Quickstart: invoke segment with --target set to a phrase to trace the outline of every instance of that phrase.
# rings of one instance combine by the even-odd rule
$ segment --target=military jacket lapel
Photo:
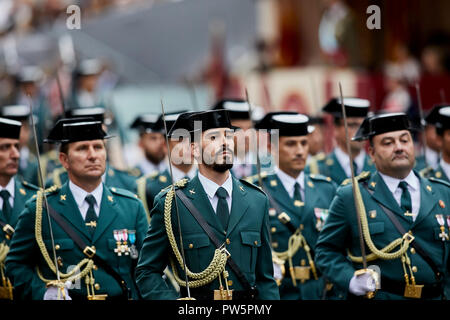
[[[237,179],[233,177],[232,205],[229,222],[228,225],[227,234],[230,234],[236,226],[240,220],[245,214],[249,206],[249,203],[246,197],[247,192],[245,188]]]
[[[102,200],[100,206],[99,218],[98,218],[96,230],[95,231],[92,240],[93,243],[99,239],[102,234],[114,220],[118,214],[116,207],[116,200],[114,196],[110,191],[104,184],[103,187],[103,191]]]

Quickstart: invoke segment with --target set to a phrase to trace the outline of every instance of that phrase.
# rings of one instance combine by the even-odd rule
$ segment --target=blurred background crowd
[[[420,105],[425,113],[436,104],[446,103],[450,96],[450,20],[445,16],[450,10],[450,1],[400,0],[393,1],[343,0],[59,0],[0,0],[0,106],[30,104],[27,95],[31,95],[35,117],[39,146],[43,152],[49,147],[41,142],[55,120],[70,108],[95,107],[105,108],[109,114],[109,130],[119,138],[118,151],[112,160],[117,168],[132,168],[142,155],[135,147],[136,133],[129,129],[131,122],[141,113],[160,113],[162,99],[167,111],[206,109],[222,98],[244,98],[247,88],[251,103],[261,107],[262,111],[291,110],[319,117],[322,106],[331,98],[339,94],[338,83],[342,83],[344,95],[370,99],[372,111],[406,112],[419,122]],[[374,4],[380,8],[381,29],[367,29],[367,7]],[[66,11],[69,5],[77,5],[81,10],[80,29],[69,29],[65,23],[71,14]],[[326,135],[324,151],[332,150],[332,136]]]

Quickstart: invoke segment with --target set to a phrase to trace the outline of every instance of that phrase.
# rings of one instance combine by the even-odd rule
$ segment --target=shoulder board
[[[258,174],[254,174],[256,175],[249,176],[238,180],[245,180],[247,182],[252,183],[257,182],[259,178]],[[266,171],[262,171],[261,174],[261,179],[263,179],[263,180],[268,177],[269,173]]]
[[[432,177],[429,177],[428,179],[433,182],[439,183],[444,185],[448,187],[450,187],[450,183],[446,181]]]
[[[189,181],[188,179],[182,179],[175,182],[175,189],[181,189],[187,186],[187,185]],[[172,186],[172,184],[170,184],[170,185],[164,188],[159,192],[163,194],[164,194],[168,192]]]
[[[113,187],[109,187],[108,189],[114,194],[130,198],[134,199],[138,199],[138,196],[134,193],[125,189]]]
[[[243,184],[252,188],[253,189],[257,190],[265,195],[264,191],[259,187],[250,182],[245,180],[246,179],[239,179],[239,181]]]
[[[39,190],[39,187],[26,181],[20,181],[24,187],[32,190]]]
[[[419,171],[420,176],[424,177],[428,175],[433,171],[433,167],[429,166]]]
[[[158,177],[159,172],[157,171],[155,171],[145,175],[138,178],[137,181],[153,180],[157,175]]]
[[[359,175],[355,177],[357,181],[363,181],[368,179],[369,177],[370,179],[371,172],[369,171],[364,171]],[[351,178],[346,178],[341,184],[341,186],[344,186],[350,183],[351,182]]]
[[[320,174],[309,174],[308,177],[314,180],[323,181],[331,182],[332,180],[331,178]]]
[[[138,168],[133,168],[126,170],[126,174],[127,173],[132,176],[136,177],[140,177],[142,173],[141,172]]]

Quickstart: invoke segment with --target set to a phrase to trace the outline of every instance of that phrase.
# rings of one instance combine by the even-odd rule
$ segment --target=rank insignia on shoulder
[[[277,181],[275,180],[271,180],[270,182],[270,186],[274,187],[277,186]]]
[[[436,179],[437,178],[441,178],[442,177],[442,173],[439,171],[438,170],[435,174]]]
[[[22,195],[26,195],[26,191],[22,188],[20,188],[19,191]]]
[[[163,183],[167,182],[167,177],[163,175],[162,175],[159,177],[159,181]]]

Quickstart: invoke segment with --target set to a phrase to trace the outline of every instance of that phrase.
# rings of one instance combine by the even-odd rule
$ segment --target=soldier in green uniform
[[[313,116],[315,117],[308,116],[310,125],[314,126],[314,130],[308,135],[309,145],[309,154],[307,159],[307,163],[310,173],[315,174],[319,174],[318,163],[316,162],[325,160],[326,155],[324,151],[324,118],[320,116]]]
[[[184,178],[191,179],[196,175],[198,166],[194,165],[193,157],[190,152],[190,148],[189,141],[180,139],[176,136],[169,136],[169,147],[172,153],[172,171],[174,182]],[[159,192],[171,184],[171,177],[169,168],[168,168],[161,172],[155,172],[142,176],[137,180],[138,196],[142,201],[147,212],[149,221],[150,221],[150,212],[153,207],[154,199]],[[183,114],[183,118],[178,121],[177,127],[173,128],[173,130],[184,128],[184,118],[191,113],[184,112],[167,114],[166,113],[165,118],[167,129],[170,133],[171,129],[180,115]],[[185,159],[188,161],[183,161],[184,154],[188,155],[189,159]],[[164,127],[162,115],[158,121],[162,121],[162,127]]]
[[[334,97],[321,109],[325,112],[333,115],[335,127],[334,132],[336,141],[336,145],[332,152],[323,159],[317,162],[319,173],[330,178],[339,185],[346,179],[351,176],[349,159],[347,153],[345,134],[345,130],[340,99]],[[356,98],[344,98],[344,104],[348,121],[349,135],[352,137],[367,115],[370,104],[369,100]],[[352,157],[354,161],[354,168],[357,175],[363,171],[371,171],[375,170],[373,163],[364,150],[364,143],[359,141],[351,141],[351,147]],[[304,170],[311,173],[311,165]]]
[[[309,146],[308,136],[314,128],[308,124],[308,117],[297,113],[292,114],[268,113],[257,125],[257,129],[278,130],[279,139],[276,146],[269,146],[277,163],[275,173],[262,176],[263,189],[268,196],[270,205],[269,218],[274,261],[275,276],[280,286],[280,298],[288,300],[302,300],[321,299],[326,291],[324,278],[318,273],[314,264],[314,247],[319,233],[328,214],[328,208],[334,196],[336,189],[336,185],[330,178],[315,174],[305,174],[303,170],[307,159]],[[259,177],[255,176],[248,181],[257,184]]]
[[[315,261],[318,268],[324,274],[337,286],[344,290],[348,290],[348,298],[376,295],[374,299],[438,299],[442,297],[443,289],[443,277],[447,275],[448,261],[450,213],[448,207],[450,200],[449,184],[441,180],[423,178],[413,169],[415,160],[411,126],[407,115],[403,113],[381,114],[366,119],[353,139],[369,139],[370,143],[369,153],[377,168],[375,173],[365,172],[357,177],[355,185],[346,181],[338,190],[329,210],[329,215],[317,241]],[[362,269],[363,261],[361,254],[360,237],[364,238],[367,264],[375,266]],[[357,214],[361,223],[362,235],[359,234]],[[353,193],[360,209],[357,213]]]
[[[141,176],[163,172],[167,167],[166,161],[165,161],[167,153],[167,148],[164,137],[164,130],[163,123],[161,119],[161,115],[153,114],[144,114],[137,116],[129,128],[138,130],[139,134],[138,146],[143,150],[144,158],[135,166],[137,167],[133,169],[138,172],[137,176]]]
[[[279,299],[278,287],[274,279],[268,225],[268,201],[266,195],[259,188],[243,180],[238,180],[231,175],[229,170],[232,166],[234,144],[232,127],[226,110],[212,110],[192,114],[187,121],[189,128],[186,137],[191,136],[191,149],[198,164],[198,175],[190,180],[182,180],[176,183],[176,206],[174,202],[174,191],[172,187],[166,188],[155,199],[150,227],[141,252],[136,272],[136,280],[143,299],[174,299],[178,298],[166,285],[161,276],[166,266],[170,263],[181,289],[183,298],[187,293],[185,279],[188,280],[190,296],[197,299],[215,300],[246,299]],[[181,231],[177,222],[179,214]],[[182,235],[182,242],[178,236],[180,231]],[[182,270],[187,270],[187,279]],[[180,248],[185,253],[180,255]]]
[[[144,209],[137,196],[126,190],[110,187],[101,182],[106,166],[106,150],[104,140],[109,138],[102,129],[101,122],[86,117],[86,119],[61,119],[51,131],[46,143],[61,143],[59,159],[69,174],[69,179],[61,188],[53,187],[45,191],[46,199],[41,189],[37,194],[36,198],[27,202],[24,210],[19,218],[6,262],[6,273],[12,282],[20,299],[50,300],[63,299],[81,300],[128,299],[130,290],[133,300],[139,297],[134,278],[134,269],[148,225]],[[48,220],[46,201],[49,206],[50,221]]]
[[[436,122],[436,130],[437,138],[441,147],[442,152],[441,153],[442,156],[435,170],[427,170],[425,176],[430,177],[434,177],[445,181],[450,183],[450,106],[440,108]]]
[[[4,106],[0,109],[0,117],[20,121],[22,124],[20,132],[19,142],[20,152],[19,168],[17,174],[21,177],[23,177],[28,168],[36,159],[35,155],[31,151],[29,147],[30,141],[30,135],[31,131],[30,124],[30,108],[25,105],[10,105]]]
[[[424,154],[419,154],[416,158],[415,170],[419,171],[422,174],[426,174],[430,171],[436,169],[439,164],[440,159],[441,143],[436,131],[436,123],[439,117],[438,113],[440,109],[445,106],[440,104],[434,106],[431,110],[425,117],[425,126],[424,130],[425,136],[425,143]]]
[[[117,169],[111,165],[109,161],[107,163],[105,173],[102,178],[104,183],[108,186],[125,189],[130,191],[136,193],[137,189],[136,182],[136,176],[127,171]],[[103,130],[107,132],[108,117],[106,117],[106,112],[105,108],[94,107],[90,108],[75,108],[67,110],[65,114],[66,119],[77,119],[85,117],[90,117],[97,121],[101,121]],[[46,182],[46,186],[49,187],[55,185],[59,187],[67,181],[68,176],[64,167],[60,166],[52,171]],[[106,145],[108,151],[109,144]]]
[[[20,122],[4,118],[0,118],[0,217],[0,270],[2,277],[0,280],[0,299],[12,299],[12,287],[10,282],[4,276],[4,267],[5,259],[9,249],[10,241],[14,231],[19,215],[24,208],[26,201],[37,191],[36,187],[22,180],[17,176],[19,165],[19,141],[21,126]]]

